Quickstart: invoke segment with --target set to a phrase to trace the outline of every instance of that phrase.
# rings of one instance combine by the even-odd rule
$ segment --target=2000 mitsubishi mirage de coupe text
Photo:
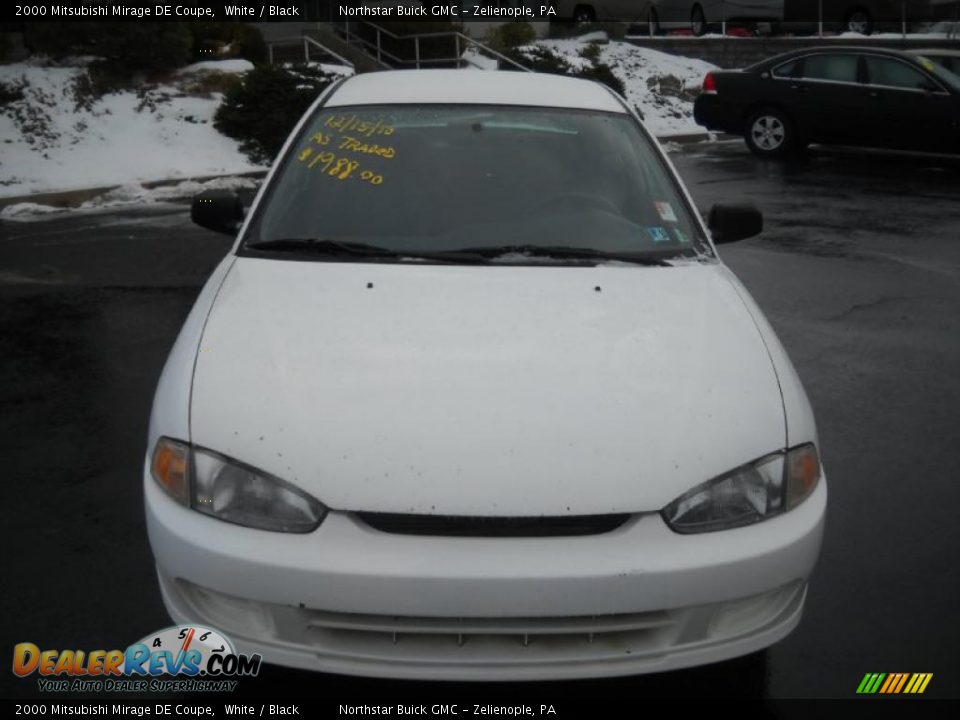
[[[748,205],[715,206],[705,226],[666,156],[625,101],[602,85],[570,78],[514,72],[435,70],[360,74],[330,87],[300,121],[247,214],[235,195],[213,190],[195,199],[192,216],[202,226],[238,235],[234,248],[210,276],[172,350],[156,391],[144,470],[147,521],[163,598],[174,620],[219,628],[244,652],[260,652],[269,663],[340,673],[407,678],[513,680],[624,675],[702,664],[756,651],[786,636],[800,620],[810,574],[819,553],[827,495],[810,405],[785,351],[746,290],[717,256],[714,245],[759,233],[763,219]]]

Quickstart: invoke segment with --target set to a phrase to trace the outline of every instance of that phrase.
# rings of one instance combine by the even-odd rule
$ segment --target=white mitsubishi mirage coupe
[[[163,599],[174,621],[214,627],[267,662],[334,673],[424,679],[521,680],[628,675],[709,663],[761,650],[787,635],[800,621],[809,578],[819,554],[827,495],[811,407],[785,351],[749,294],[717,256],[714,245],[758,234],[763,218],[749,205],[715,206],[705,225],[669,160],[623,98],[593,81],[526,73],[432,70],[363,74],[331,85],[296,126],[248,213],[228,191],[210,191],[194,199],[194,221],[238,237],[208,281],[174,344],[156,391],[144,469],[146,517]]]

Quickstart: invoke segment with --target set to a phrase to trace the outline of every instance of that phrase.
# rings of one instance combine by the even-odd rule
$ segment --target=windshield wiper
[[[341,256],[364,257],[374,259],[390,259],[407,258],[442,261],[451,263],[462,262],[479,263],[487,261],[485,256],[456,251],[442,251],[396,250],[360,242],[341,241],[329,239],[303,238],[282,238],[247,243],[242,248],[256,251],[271,252],[313,253],[333,256]]]
[[[485,246],[462,248],[454,252],[480,256],[487,258],[494,258],[510,254],[519,254],[534,257],[546,257],[597,260],[615,260],[649,266],[666,267],[672,267],[671,263],[659,257],[628,252],[614,252],[582,247],[541,245],[533,244],[517,244],[515,245]]]
[[[473,247],[450,250],[429,251],[392,249],[365,243],[311,238],[282,238],[247,243],[243,249],[265,252],[315,253],[331,256],[363,257],[373,259],[399,259],[406,258],[454,263],[479,264],[507,254],[519,254],[534,257],[546,257],[602,261],[607,260],[621,261],[643,265],[669,267],[670,263],[658,257],[634,253],[620,253],[580,247],[523,244]]]

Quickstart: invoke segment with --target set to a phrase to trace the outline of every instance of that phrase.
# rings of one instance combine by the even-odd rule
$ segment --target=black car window
[[[944,74],[940,69],[944,69],[953,75],[947,74],[948,85],[955,86],[958,78],[960,78],[960,57],[954,56],[946,56],[926,55],[917,57],[918,61],[922,65],[939,79],[944,80]],[[954,80],[953,84],[948,80]]]
[[[934,88],[935,84],[932,80],[918,70],[897,59],[875,56],[866,56],[867,71],[870,84],[891,87],[907,89],[924,90]]]
[[[857,83],[858,70],[858,59],[857,55],[841,54],[824,54],[807,56],[804,61],[803,78],[838,82]]]
[[[771,71],[773,76],[779,78],[793,78],[797,77],[799,70],[801,64],[799,60],[792,60],[776,67]]]

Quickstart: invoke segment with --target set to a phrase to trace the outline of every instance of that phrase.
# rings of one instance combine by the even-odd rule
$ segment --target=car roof
[[[915,56],[931,56],[940,57],[945,56],[960,57],[960,50],[945,48],[929,48],[927,49],[916,49],[908,50],[907,53]]]
[[[425,70],[394,70],[359,74],[349,78],[337,87],[324,104],[329,107],[380,104],[479,104],[533,106],[582,109],[621,113],[628,112],[614,93],[605,86],[597,82],[558,75],[526,72],[441,69]]]
[[[899,50],[863,45],[817,45],[792,51],[768,58],[750,67],[757,69],[771,67],[790,60],[794,58],[816,53],[854,53],[884,55],[901,58],[915,60],[915,56]]]

